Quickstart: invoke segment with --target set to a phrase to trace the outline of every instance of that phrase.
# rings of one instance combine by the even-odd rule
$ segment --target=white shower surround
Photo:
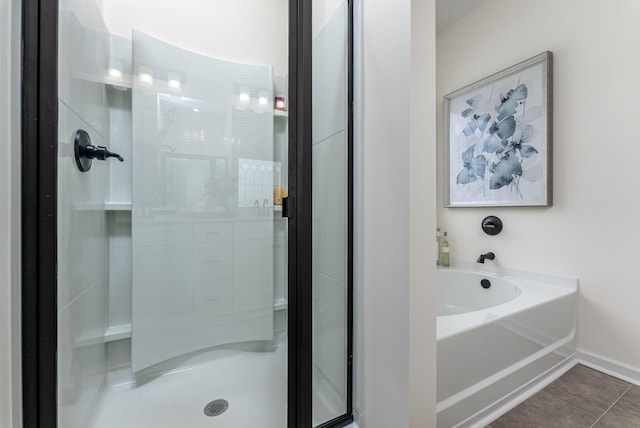
[[[522,395],[549,381],[563,370],[575,364],[576,340],[577,279],[486,266],[482,271],[471,264],[461,264],[464,269],[439,269],[438,274],[438,288],[454,288],[439,293],[439,298],[460,295],[460,305],[470,307],[465,297],[479,290],[477,306],[469,308],[468,312],[437,317],[437,350],[438,360],[437,413],[438,427],[468,427],[485,426],[496,414],[504,411]],[[485,291],[480,284],[481,279],[489,279],[494,285]],[[492,297],[497,297],[495,306],[488,306]]]
[[[257,95],[264,92],[269,99],[273,94],[273,67],[269,65],[248,65],[197,54],[138,31],[133,30],[133,72],[141,77],[144,68],[152,77],[151,86],[133,77],[132,114],[133,118],[132,283],[132,368],[135,372],[176,356],[222,344],[273,339],[274,263],[274,215],[271,198],[255,199],[256,207],[240,208],[236,186],[256,187],[256,176],[266,175],[266,163],[273,163],[273,118],[271,106],[259,107]],[[173,94],[164,84],[168,70],[183,80],[179,93]],[[254,160],[248,173],[239,169],[238,161],[247,158]],[[245,106],[237,97],[245,86],[251,98]],[[251,199],[263,194],[261,177],[260,192],[248,192]],[[270,188],[272,196],[274,182],[270,173]]]

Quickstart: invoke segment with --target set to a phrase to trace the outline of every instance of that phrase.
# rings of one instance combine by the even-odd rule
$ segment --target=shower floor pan
[[[268,352],[251,352],[232,350],[217,351],[207,354],[207,361],[202,358],[195,364],[191,360],[188,367],[176,367],[171,372],[134,384],[121,379],[130,376],[130,371],[110,373],[110,380],[102,399],[96,410],[92,428],[173,428],[177,427],[204,428],[233,428],[255,426],[263,428],[281,428],[286,426],[286,399],[287,395],[286,346],[282,346]],[[211,402],[219,399],[228,401],[228,408],[216,416],[206,416],[205,407]]]

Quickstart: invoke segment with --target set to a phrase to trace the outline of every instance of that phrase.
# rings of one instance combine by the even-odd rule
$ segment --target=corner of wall
[[[353,23],[353,37],[354,61],[353,68],[354,112],[353,123],[354,135],[354,159],[353,163],[354,173],[354,194],[353,198],[354,210],[354,235],[353,239],[354,247],[354,274],[353,278],[354,284],[353,312],[354,324],[354,344],[353,395],[352,400],[355,413],[358,421],[362,415],[362,395],[363,365],[361,359],[363,346],[362,341],[362,315],[363,266],[362,253],[363,249],[362,240],[362,187],[363,183],[362,172],[363,155],[362,126],[362,58],[363,44],[362,13],[363,9],[362,0],[354,0]]]
[[[22,0],[12,0],[11,19],[11,91],[10,95],[11,105],[10,141],[11,189],[10,201],[11,213],[11,309],[11,323],[12,375],[11,384],[12,406],[12,418],[13,428],[22,428],[22,357],[21,324],[22,307],[21,296],[21,173],[20,167],[21,163],[21,65]]]
[[[410,195],[410,118],[411,36],[410,32],[411,0],[392,2],[367,2],[362,9],[360,66],[356,70],[360,83],[357,87],[357,128],[360,133],[358,152],[360,156],[358,211],[359,224],[357,242],[360,278],[357,283],[360,364],[358,391],[362,427],[409,426],[409,368],[410,346],[409,331],[410,321],[409,252],[410,238],[409,217]]]
[[[0,384],[0,426],[17,428],[21,427],[21,392],[20,291],[20,96],[21,89],[20,80],[21,5],[21,0],[12,0],[0,3],[0,85],[0,170],[2,174],[0,181],[0,200],[5,201],[0,212],[0,246],[0,332],[0,378],[9,380]]]
[[[9,176],[10,168],[8,151],[11,146],[5,142],[10,138],[8,130],[10,107],[8,100],[8,96],[10,85],[10,77],[9,66],[10,50],[8,29],[10,28],[9,12],[10,4],[2,2],[0,7],[0,66],[0,171],[2,175],[0,179],[0,200],[8,200],[10,192],[10,183]],[[5,380],[11,373],[11,336],[10,307],[8,303],[10,299],[10,280],[7,274],[10,263],[10,242],[7,238],[10,232],[10,204],[3,204],[0,213],[0,276],[0,350],[0,377]],[[11,384],[4,382],[0,385],[0,426],[10,426],[11,422],[10,408],[11,404]]]
[[[411,53],[410,170],[409,191],[410,203],[410,294],[409,313],[410,341],[409,360],[410,381],[409,385],[410,415],[410,427],[435,427],[436,404],[435,299],[435,249],[433,243],[436,226],[436,97],[436,11],[435,0],[411,0]]]

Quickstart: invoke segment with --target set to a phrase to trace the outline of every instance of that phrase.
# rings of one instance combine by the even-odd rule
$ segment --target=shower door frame
[[[22,416],[24,428],[42,428],[55,427],[57,423],[57,180],[57,35],[58,1],[36,0],[22,0],[22,94],[21,137],[22,141],[21,224],[22,326]]]
[[[22,403],[24,428],[55,428],[57,424],[57,233],[58,68],[58,0],[22,0],[22,181],[21,185],[22,255]],[[288,282],[289,319],[288,324],[288,428],[312,427],[312,371],[312,156],[312,0],[289,0],[289,6],[289,128],[289,192],[290,196]],[[348,165],[347,356],[347,412],[324,424],[318,428],[339,428],[352,422],[353,326],[353,0],[348,0]]]

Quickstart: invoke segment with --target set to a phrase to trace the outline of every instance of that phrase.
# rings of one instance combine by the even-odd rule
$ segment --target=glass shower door
[[[350,212],[350,137],[348,104],[349,100],[349,15],[349,0],[315,0],[313,4],[313,75],[312,79],[313,95],[313,142],[312,155],[313,163],[312,226],[313,242],[312,277],[313,299],[313,356],[312,361],[313,383],[313,425],[317,426],[351,413],[350,402],[351,363],[350,308],[351,267],[350,257],[351,229],[349,224]]]
[[[287,220],[282,217],[281,203],[287,187],[288,0],[238,0],[227,2],[124,0],[61,0],[59,13],[58,288],[58,428],[106,428],[241,427],[282,428],[287,426]],[[123,162],[94,156],[90,169],[81,172],[76,156],[102,150],[99,145],[122,156]],[[89,136],[93,149],[75,147],[79,129]]]

